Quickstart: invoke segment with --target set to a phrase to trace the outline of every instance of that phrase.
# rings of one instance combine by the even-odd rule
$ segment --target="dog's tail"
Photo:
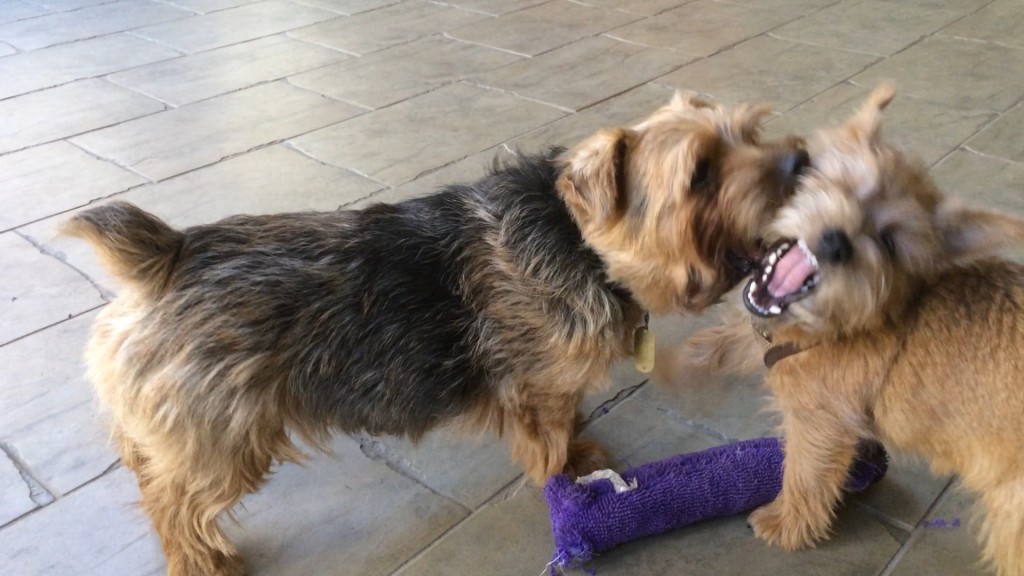
[[[152,294],[159,294],[166,286],[184,241],[184,234],[172,228],[162,220],[130,203],[118,201],[82,211],[61,225],[61,233],[82,238],[92,245],[106,268],[120,281],[128,285],[146,290]]]

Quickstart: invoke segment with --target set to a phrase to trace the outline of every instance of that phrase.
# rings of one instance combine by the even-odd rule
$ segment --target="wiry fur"
[[[114,203],[83,211],[65,229],[90,241],[124,286],[120,296],[98,315],[87,353],[90,375],[104,404],[109,407],[124,462],[138,475],[143,505],[161,538],[171,575],[242,574],[244,564],[217,524],[218,515],[261,486],[272,462],[302,457],[288,437],[294,431],[316,445],[335,430],[418,436],[443,423],[490,429],[511,438],[512,453],[536,482],[561,471],[586,473],[607,463],[599,445],[573,438],[576,409],[583,393],[606,383],[609,364],[631,352],[632,334],[646,310],[701,309],[737,282],[740,273],[727,264],[726,251],[753,251],[769,210],[793,190],[795,141],[769,146],[756,142],[757,112],[735,113],[679,98],[640,126],[600,133],[571,151],[521,158],[472,185],[447,187],[428,197],[356,211],[240,216],[179,231],[128,203]],[[709,180],[689,190],[696,157],[705,162]]]
[[[979,492],[985,519],[983,525],[984,553],[1001,576],[1024,576],[1024,388],[1021,383],[1021,354],[1024,349],[1024,266],[991,257],[998,248],[1024,240],[1024,219],[958,207],[942,197],[922,167],[883,142],[879,134],[879,113],[893,96],[890,88],[877,88],[861,111],[841,127],[822,132],[811,147],[812,167],[770,228],[769,238],[804,239],[821,262],[819,287],[808,298],[793,303],[780,316],[756,321],[779,344],[795,341],[804,350],[779,362],[768,374],[768,383],[782,416],[786,451],[782,492],[776,501],[754,512],[749,518],[757,536],[789,550],[805,547],[826,536],[858,441],[869,437],[927,457],[936,473],[959,473],[964,487]],[[758,357],[748,319],[698,335],[683,352],[693,360],[734,359],[743,355]],[[825,229],[842,230],[852,247],[848,261],[832,262],[820,250]],[[749,362],[725,361],[725,368],[751,368]]]

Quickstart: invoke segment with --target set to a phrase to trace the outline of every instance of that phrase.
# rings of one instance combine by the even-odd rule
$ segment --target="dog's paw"
[[[822,522],[815,522],[809,517],[786,509],[778,499],[770,504],[757,509],[748,517],[748,524],[753,530],[755,535],[771,545],[776,546],[788,551],[793,551],[813,547],[816,542],[827,537],[829,523],[827,518]]]
[[[607,468],[609,464],[609,456],[606,450],[596,442],[588,440],[574,440],[569,444],[568,459],[564,472],[572,477],[585,476],[595,471]]]

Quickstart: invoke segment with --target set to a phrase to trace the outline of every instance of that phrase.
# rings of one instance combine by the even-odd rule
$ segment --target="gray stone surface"
[[[488,20],[488,16],[443,5],[412,0],[402,2],[347,18],[337,18],[321,24],[301,29],[290,33],[295,38],[339,49],[353,54],[364,55],[393,46],[405,43],[467,24]]]
[[[15,21],[0,25],[0,40],[23,50],[32,50],[49,46],[137,28],[150,24],[189,17],[193,13],[167,4],[149,0],[121,0],[75,10]]]
[[[0,325],[0,344],[6,343],[45,327],[98,306],[104,302],[99,293],[87,280],[52,257],[43,253],[15,232],[0,233],[0,266],[5,272],[0,278],[0,317],[3,321]]]
[[[401,184],[434,167],[462,158],[558,118],[564,114],[553,108],[517,99],[512,96],[459,83],[451,85],[427,94],[291,140],[291,144],[313,157],[330,164],[347,168],[391,185]],[[487,123],[479,123],[478,118],[488,118]]]
[[[642,84],[679,67],[685,62],[677,54],[667,50],[647,48],[597,35],[551,51],[527,60],[522,60],[470,79],[471,82],[507,91],[522,97],[555,105],[568,110],[577,111]]]
[[[5,559],[5,564],[16,576],[51,576],[59,574],[88,574],[92,576],[158,576],[166,571],[159,544],[142,512],[132,504],[139,498],[134,477],[124,469],[117,469],[80,489],[73,496],[61,499],[16,523],[0,528],[0,558]]]
[[[135,480],[119,466],[81,362],[90,322],[118,288],[83,242],[54,236],[59,223],[91,203],[130,200],[180,226],[210,222],[231,214],[359,207],[420,196],[441,185],[478,180],[493,160],[577,143],[601,128],[630,125],[669,101],[674,88],[705,93],[729,105],[751,99],[776,105],[764,137],[803,133],[845,117],[879,80],[895,81],[899,96],[885,114],[884,133],[931,165],[938,186],[965,204],[1024,215],[1024,114],[1024,7],[1015,0],[0,0],[0,571],[5,575],[160,575],[167,570],[154,533],[136,507]],[[314,453],[307,466],[279,466],[265,490],[247,498],[231,531],[256,575],[539,575],[552,555],[549,515],[541,494],[510,460],[507,440],[439,429],[415,445],[394,437],[336,436],[335,457]],[[811,551],[787,553],[767,547],[746,529],[744,515],[715,520],[615,548],[572,576],[691,574],[982,576],[967,495],[914,459],[896,455],[886,479],[839,510],[833,538]],[[584,434],[609,446],[618,468],[776,431],[760,377],[713,377],[691,368],[666,379],[648,379],[626,360],[613,366],[609,386],[583,398]],[[663,369],[684,339],[696,329],[716,321],[713,309],[705,316],[678,315],[653,318]],[[1024,247],[1006,253],[1024,262]]]
[[[106,158],[154,180],[160,180],[207,165],[265,144],[275,142],[333,124],[361,113],[361,109],[278,81],[231,93],[190,106],[168,111],[74,138],[72,142],[101,157]]]
[[[29,472],[47,488],[60,496],[103,474],[117,461],[117,455],[108,441],[110,436],[104,419],[98,414],[92,388],[85,378],[85,365],[82,353],[85,347],[88,328],[96,313],[88,313],[46,329],[30,338],[23,339],[0,348],[0,361],[6,366],[4,379],[0,384],[0,401],[5,407],[5,414],[0,426],[0,442],[26,465]]]
[[[708,0],[699,0],[609,32],[609,36],[641,44],[674,49],[690,55],[708,56],[730,46],[768,31],[795,18],[801,13],[792,7],[765,8],[761,6],[745,6],[729,3],[721,3]]]
[[[145,182],[143,178],[108,162],[103,161],[66,142],[60,141],[0,156],[0,200],[5,208],[0,213],[0,230],[5,230],[86,204],[93,200],[108,196]]]
[[[521,58],[505,52],[464,43],[439,36],[431,36],[403,44],[362,57],[294,76],[289,79],[292,84],[328,95],[337,99],[376,109],[401,101],[476,73],[502,67]]]
[[[108,80],[177,106],[186,104],[324,66],[345,59],[347,55],[334,50],[298,41],[283,35],[277,35],[137,68],[108,76]]]
[[[267,0],[177,21],[137,29],[134,33],[187,52],[198,52],[279,33],[336,17],[334,13],[280,0]]]
[[[164,105],[156,101],[98,79],[87,79],[57,87],[0,101],[0,118],[4,119],[4,129],[0,134],[0,154],[64,138],[163,110]]]
[[[657,80],[673,87],[709,94],[722,103],[764,102],[772,104],[779,111],[787,110],[856,73],[875,62],[877,57],[840,50],[797,43],[765,36],[759,36],[707,58],[697,61]],[[735,82],[737,73],[745,78],[746,82]]]
[[[908,95],[899,89],[900,84],[896,82],[897,96],[884,112],[884,133],[886,138],[904,149],[908,154],[920,158],[930,165],[938,161],[995,118],[995,114],[986,110],[964,109]],[[779,136],[789,133],[811,134],[820,127],[839,125],[863,104],[874,85],[858,86],[848,83],[842,83],[787,111],[780,117],[771,120],[766,127],[766,135]]]
[[[428,545],[469,513],[467,509],[363,454],[357,441],[340,435],[331,445],[334,455],[316,455],[303,466],[289,465],[278,468],[264,489],[244,500],[238,514],[239,525],[226,527],[247,559],[254,575],[364,574],[369,575],[388,575],[409,557]]]
[[[126,34],[113,34],[71,44],[64,44],[40,50],[26,52],[13,57],[0,60],[0,75],[4,80],[0,87],[0,99],[55,86],[79,79],[94,77],[129,68],[177,57],[181,53],[170,48]]]
[[[577,40],[616,28],[640,18],[622,12],[583,5],[565,0],[554,0],[536,6],[509,13],[489,21],[466,26],[449,32],[456,38],[525,55],[534,56]]]

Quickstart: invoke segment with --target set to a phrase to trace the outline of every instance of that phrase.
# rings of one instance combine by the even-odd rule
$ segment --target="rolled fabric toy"
[[[594,555],[629,541],[710,519],[745,512],[773,501],[781,490],[782,480],[783,450],[778,438],[760,438],[726,444],[695,453],[682,454],[629,469],[619,475],[606,471],[602,478],[579,482],[565,475],[553,476],[543,490],[551,513],[555,552],[550,567],[553,575],[557,566],[579,566],[592,559]],[[846,491],[861,491],[880,480],[887,472],[888,458],[882,445],[876,442],[863,442],[846,484]]]

